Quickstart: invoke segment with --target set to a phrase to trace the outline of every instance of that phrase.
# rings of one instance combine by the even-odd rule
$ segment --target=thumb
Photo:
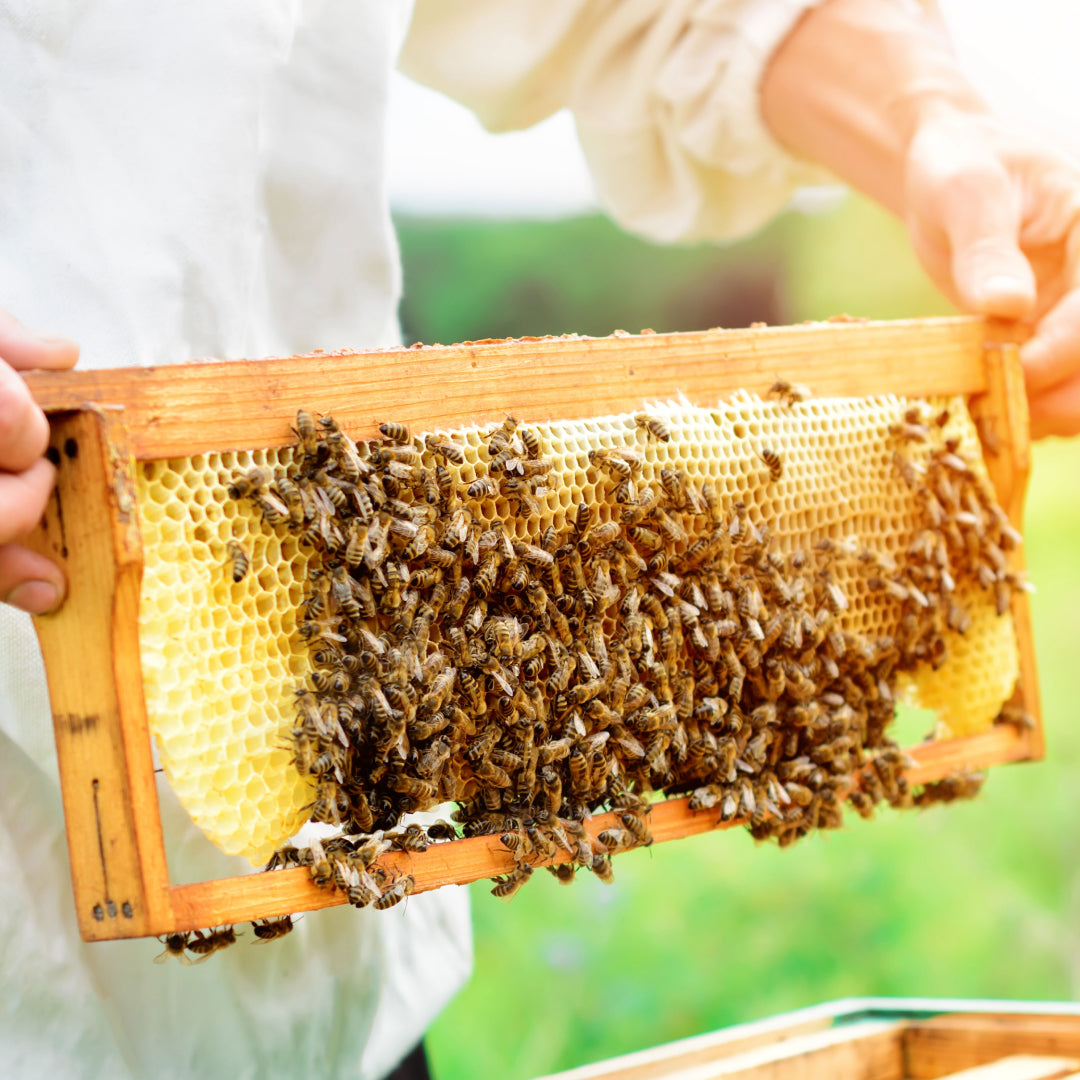
[[[1020,214],[1017,199],[1007,174],[995,163],[975,170],[963,177],[954,190],[945,194],[942,223],[951,247],[951,269],[956,292],[966,310],[1007,319],[1020,318],[1032,312],[1036,299],[1036,282],[1032,268],[1019,247]]]

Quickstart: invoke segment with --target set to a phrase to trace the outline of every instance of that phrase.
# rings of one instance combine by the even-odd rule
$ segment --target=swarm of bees
[[[392,848],[415,850],[459,836],[497,835],[515,863],[491,891],[510,897],[544,864],[564,884],[584,869],[609,882],[612,854],[651,843],[649,808],[653,793],[689,794],[694,808],[719,808],[723,821],[743,820],[754,837],[787,845],[816,829],[840,826],[844,801],[869,818],[877,804],[916,806],[973,794],[978,783],[966,777],[912,791],[904,778],[905,756],[889,737],[897,675],[946,660],[948,632],[963,632],[970,621],[962,598],[989,593],[1001,613],[1024,582],[1010,568],[1008,553],[1021,542],[985,481],[962,456],[958,443],[936,433],[948,421],[915,407],[891,431],[897,480],[915,490],[926,525],[896,558],[827,537],[783,553],[742,501],[723,501],[710,486],[669,467],[646,477],[642,455],[630,446],[595,449],[588,455],[597,497],[574,508],[564,529],[539,524],[551,464],[539,435],[510,418],[487,433],[471,480],[462,479],[466,447],[440,435],[415,436],[400,422],[380,425],[383,438],[355,443],[329,415],[297,414],[297,451],[286,476],[255,468],[235,480],[230,494],[253,501],[269,523],[300,536],[322,563],[310,574],[300,629],[313,661],[311,682],[297,691],[297,718],[287,737],[298,770],[316,783],[311,818],[339,830],[332,839],[279,849],[266,869],[307,866],[317,884],[342,890],[355,906],[392,907],[413,891],[413,878],[384,871],[378,858]],[[871,637],[843,628],[849,598],[839,581],[858,580],[896,605],[895,633]],[[455,802],[454,823],[399,828],[401,817]],[[642,412],[629,420],[641,438],[667,442],[672,436],[661,419]],[[582,823],[599,810],[615,810],[620,825],[592,837]],[[765,445],[757,450],[772,481],[785,472],[780,451]],[[806,398],[806,389],[780,382],[772,389],[789,409]],[[502,522],[490,523],[493,498],[510,507]],[[206,948],[197,936],[185,940],[179,954]],[[918,465],[907,454],[911,443],[927,444]]]

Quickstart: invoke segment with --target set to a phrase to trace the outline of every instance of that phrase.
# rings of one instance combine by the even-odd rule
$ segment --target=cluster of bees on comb
[[[587,458],[596,496],[570,511],[564,528],[541,524],[553,464],[538,433],[509,418],[486,434],[469,482],[462,478],[466,447],[449,437],[413,435],[402,423],[382,423],[382,438],[355,443],[329,415],[297,414],[297,450],[285,476],[256,468],[237,478],[229,494],[254,501],[270,524],[294,532],[317,552],[299,630],[311,651],[312,683],[297,690],[297,719],[288,737],[296,766],[316,787],[311,819],[336,827],[336,837],[278,851],[267,869],[304,864],[318,884],[341,889],[356,906],[392,907],[412,892],[413,879],[380,868],[381,854],[465,836],[498,835],[515,868],[495,881],[494,894],[509,897],[543,864],[564,883],[585,869],[610,882],[612,854],[653,842],[648,823],[653,793],[688,794],[694,808],[718,808],[723,821],[743,820],[754,837],[787,845],[815,829],[839,827],[845,800],[866,817],[879,802],[906,807],[973,795],[979,779],[963,776],[911,790],[904,778],[905,755],[889,737],[897,675],[946,660],[948,632],[964,632],[970,621],[962,598],[989,592],[1001,614],[1024,581],[1009,568],[1008,552],[1021,543],[988,484],[941,431],[949,419],[915,404],[890,431],[897,482],[912,487],[924,510],[925,527],[896,558],[826,536],[784,553],[742,502],[726,500],[673,467],[649,471],[633,445],[593,449]],[[896,607],[896,633],[872,638],[843,627],[849,599],[838,579],[855,576]],[[402,816],[456,802],[452,823],[399,828]],[[644,412],[625,421],[641,440],[670,440],[662,418]],[[782,476],[786,464],[777,449],[758,448],[765,484]],[[593,837],[583,823],[601,810],[614,810],[618,824]],[[779,382],[772,391],[788,408],[805,397],[803,389]],[[244,552],[229,551],[235,577],[247,572]],[[930,447],[917,465],[906,452],[913,442]],[[493,499],[510,509],[492,524]]]

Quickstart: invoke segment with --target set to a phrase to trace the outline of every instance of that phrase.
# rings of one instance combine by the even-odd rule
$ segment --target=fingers
[[[923,253],[936,246],[947,259],[952,294],[966,310],[1013,320],[1028,314],[1035,306],[1037,289],[1035,275],[1020,247],[1023,192],[1000,160],[973,131],[948,125],[928,128],[917,135],[911,145],[907,176],[908,220],[914,237],[921,235]]]
[[[1017,195],[1007,174],[999,167],[981,165],[971,168],[955,179],[953,188],[944,197],[945,202],[943,223],[952,251],[951,269],[957,295],[967,310],[1013,320],[1028,314],[1034,306],[1036,298],[1036,281],[1031,267],[1019,247],[1020,213]]]
[[[18,544],[0,545],[0,602],[7,603],[31,614],[45,614],[59,606],[65,596],[66,582],[58,567],[48,559]]]
[[[1067,381],[1080,370],[1080,292],[1070,292],[1040,322],[1033,337],[1022,347],[1021,352],[1029,394],[1037,395],[1060,383]]]
[[[49,560],[13,542],[29,533],[40,520],[55,480],[55,469],[47,460],[40,459],[22,473],[0,473],[0,600],[35,614],[42,614],[58,606],[63,598],[66,587],[62,571]]]
[[[73,367],[79,357],[79,345],[67,339],[39,333],[26,327],[9,313],[0,308],[0,358],[17,370],[42,369],[65,369]]]
[[[33,400],[24,380],[7,364],[0,360],[0,478],[4,472],[23,472],[44,454],[48,444],[49,432],[48,421]]]
[[[43,412],[37,407],[23,379],[16,373],[22,369],[68,369],[78,360],[79,346],[68,340],[34,332],[0,308],[0,600],[37,615],[52,610],[62,601],[66,586],[62,571],[50,561],[15,542],[37,526],[55,481],[55,468],[42,457],[48,445],[49,427]]]
[[[42,457],[21,473],[0,473],[0,546],[25,536],[35,528],[43,515],[46,504],[55,482],[55,467]]]

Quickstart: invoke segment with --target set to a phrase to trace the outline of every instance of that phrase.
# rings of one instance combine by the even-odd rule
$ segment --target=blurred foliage
[[[883,812],[872,824],[855,818],[839,833],[816,836],[782,853],[737,831],[703,836],[619,856],[612,888],[586,877],[565,889],[543,873],[508,904],[490,897],[486,882],[473,886],[477,973],[429,1034],[429,1048],[438,1080],[490,1077],[520,1080],[734,1023],[848,995],[870,994],[1054,999],[1071,997],[1080,982],[1080,835],[1073,826],[1072,779],[1080,754],[1080,734],[1068,721],[1080,693],[1080,668],[1072,654],[1080,635],[1080,504],[1071,479],[1080,471],[1080,444],[1057,442],[1038,446],[1027,517],[1027,557],[1038,592],[1033,601],[1049,751],[1047,762],[997,769],[977,802],[918,813]],[[652,327],[658,330],[819,318],[840,311],[883,318],[948,313],[949,309],[917,268],[899,225],[862,201],[849,200],[827,214],[784,217],[754,239],[729,248],[657,248],[626,236],[599,217],[552,223],[400,222],[408,305],[402,310],[407,339],[450,341],[493,336]],[[909,718],[906,726],[916,738],[924,721]]]

